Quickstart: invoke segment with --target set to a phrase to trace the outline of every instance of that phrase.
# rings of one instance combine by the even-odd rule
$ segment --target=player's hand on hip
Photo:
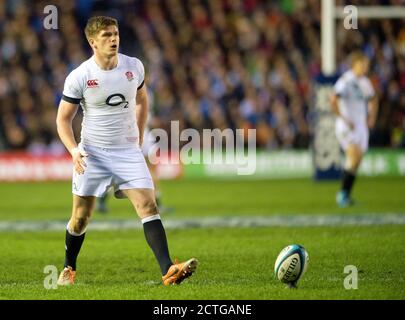
[[[74,164],[75,171],[79,174],[83,174],[85,170],[86,165],[87,166],[83,158],[88,156],[88,155],[84,150],[80,150],[80,149],[76,147],[71,150],[72,160]]]

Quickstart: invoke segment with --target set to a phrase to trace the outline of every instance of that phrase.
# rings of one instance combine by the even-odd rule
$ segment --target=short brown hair
[[[108,27],[109,26],[114,25],[118,27],[118,22],[115,18],[104,16],[97,16],[90,18],[87,22],[85,29],[85,34],[88,41],[90,39],[89,38],[93,37],[99,33],[102,30]]]
[[[350,56],[350,61],[352,67],[356,62],[368,59],[367,55],[365,54],[361,51],[353,51]]]

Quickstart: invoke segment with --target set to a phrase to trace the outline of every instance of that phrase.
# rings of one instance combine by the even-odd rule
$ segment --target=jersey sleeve
[[[78,78],[78,74],[76,70],[73,70],[68,76],[65,81],[63,92],[62,99],[70,103],[75,104],[79,104],[81,99],[83,98],[83,87],[84,86],[80,85],[80,82]]]
[[[336,95],[340,97],[342,97],[346,95],[346,82],[342,77],[338,79],[338,80],[334,86],[334,90]]]
[[[370,80],[368,79],[367,78],[366,85],[366,99],[368,100],[372,99],[375,95],[375,91],[373,86]]]
[[[138,76],[138,83],[137,90],[141,89],[144,85],[145,75],[145,71],[143,63],[138,59],[136,61],[136,69]]]

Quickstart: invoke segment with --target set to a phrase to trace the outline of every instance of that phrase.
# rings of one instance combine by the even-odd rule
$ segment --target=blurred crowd
[[[94,15],[109,15],[118,19],[120,25],[121,53],[139,57],[145,64],[153,114],[150,122],[151,126],[169,129],[171,120],[179,120],[181,128],[257,129],[257,147],[268,149],[306,148],[310,145],[311,127],[311,109],[314,99],[314,79],[320,72],[320,0],[283,0],[279,1],[261,0],[132,0],[98,1],[93,0],[53,1],[59,10],[58,30],[48,30],[43,27],[45,1],[1,0],[0,8],[0,150],[26,149],[34,153],[63,153],[64,149],[56,135],[55,118],[65,78],[68,73],[92,54],[82,31],[88,17]],[[372,132],[370,140],[371,146],[405,147],[405,19],[379,20],[359,19],[358,30],[345,30],[341,20],[337,22],[337,49],[338,71],[343,73],[348,67],[347,55],[354,49],[361,49],[372,59],[370,76],[379,98],[380,108],[376,127]],[[401,4],[401,0],[350,1],[350,4]],[[74,121],[75,129],[80,130],[80,114]],[[349,4],[338,0],[339,5]]]

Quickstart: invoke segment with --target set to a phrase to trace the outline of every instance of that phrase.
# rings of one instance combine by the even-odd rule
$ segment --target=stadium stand
[[[311,105],[313,101],[313,79],[320,71],[320,14],[319,1],[204,0],[118,1],[53,1],[59,8],[59,30],[45,30],[42,25],[46,1],[4,0],[0,5],[0,150],[27,150],[35,154],[60,154],[65,152],[57,137],[55,122],[56,113],[66,75],[91,53],[82,30],[87,18],[92,15],[108,15],[116,17],[120,22],[121,52],[140,57],[145,63],[154,114],[152,126],[168,129],[172,120],[179,120],[181,128],[257,128],[257,146],[264,149],[306,148],[310,145],[311,129]],[[375,20],[360,19],[358,30],[345,30],[340,22],[337,27],[337,55],[339,72],[343,72],[348,66],[345,56],[355,48],[361,48],[371,59],[372,67],[370,75],[379,97],[380,108],[377,126],[371,134],[370,146],[405,148],[405,23],[400,20]],[[384,1],[372,0],[366,4],[400,4],[398,0]],[[79,127],[81,117],[77,117],[74,124]],[[353,4],[362,4],[362,1],[349,1]]]

